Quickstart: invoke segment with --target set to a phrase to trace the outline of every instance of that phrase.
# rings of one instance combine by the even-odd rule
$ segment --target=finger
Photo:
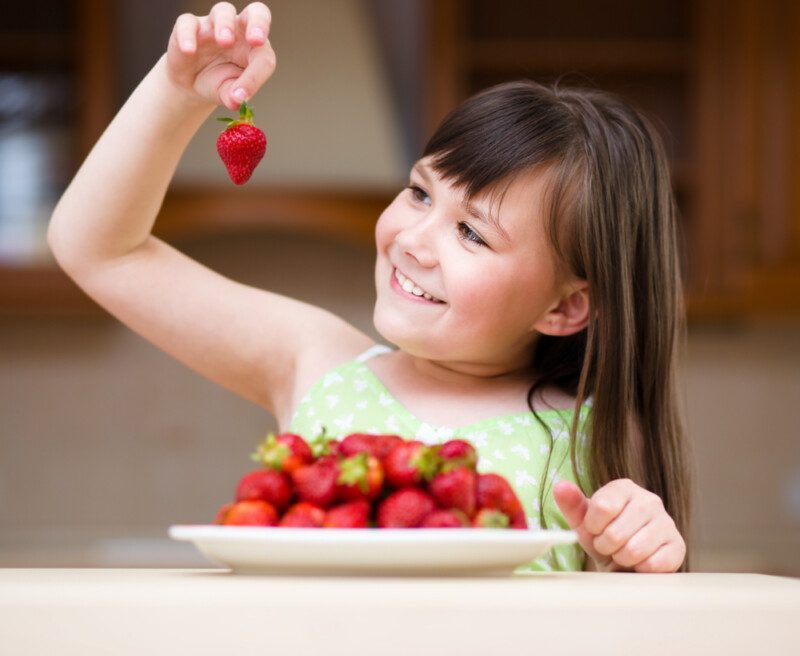
[[[213,25],[215,38],[218,44],[223,47],[227,47],[231,46],[235,43],[236,15],[236,9],[231,3],[225,2],[221,2],[214,5],[211,10],[209,16]]]
[[[276,57],[268,39],[263,46],[252,49],[248,57],[249,61],[247,66],[238,79],[232,83],[232,98],[238,102],[250,99],[274,72],[276,65]]]
[[[553,487],[553,496],[558,506],[565,518],[570,528],[575,528],[583,523],[588,506],[588,500],[578,486],[569,481],[560,481]]]
[[[210,16],[203,16],[198,19],[199,26],[198,31],[198,41],[207,42],[214,40],[214,27]]]
[[[246,6],[238,18],[245,26],[246,39],[251,45],[256,46],[264,44],[269,35],[272,17],[269,8],[264,4],[260,2],[254,2]]]
[[[187,13],[179,16],[176,21],[174,33],[179,50],[184,54],[193,54],[197,48],[197,37],[199,26],[199,22],[196,16]]]
[[[631,568],[649,557],[668,540],[662,524],[658,519],[654,519],[643,526],[626,541],[617,551],[612,554],[612,560],[623,567]]]
[[[669,573],[676,572],[682,565],[686,553],[685,544],[682,539],[679,541],[672,541],[662,545],[652,554],[647,558],[634,566],[634,571],[642,573]]]
[[[658,514],[660,504],[656,495],[646,493],[638,498],[633,499],[625,506],[623,510],[593,541],[594,548],[600,553],[606,555],[614,554],[626,545],[639,530],[653,520]]]
[[[641,489],[628,479],[618,479],[608,483],[595,492],[589,501],[589,505],[584,520],[584,525],[588,531],[596,536],[602,534],[605,529],[623,510],[633,496],[635,489]]]
[[[611,562],[611,558],[597,553],[593,546],[594,535],[587,531],[584,524],[584,518],[588,508],[589,502],[579,487],[568,481],[561,481],[553,487],[553,494],[555,501],[565,518],[570,528],[575,531],[580,545],[586,551],[587,555],[597,562],[602,567]]]

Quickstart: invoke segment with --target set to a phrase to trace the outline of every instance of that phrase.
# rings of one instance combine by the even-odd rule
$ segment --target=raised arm
[[[275,70],[276,59],[268,39],[271,23],[270,11],[261,3],[252,3],[239,15],[230,3],[217,3],[208,16],[181,15],[176,21],[166,52],[133,93],[95,145],[55,208],[48,231],[48,244],[61,267],[98,303],[142,336],[208,378],[261,405],[284,421],[297,393],[298,367],[339,337],[344,347],[358,348],[370,340],[338,318],[316,307],[234,282],[206,268],[150,234],[171,178],[188,141],[219,103],[236,110],[242,100],[250,98]]]

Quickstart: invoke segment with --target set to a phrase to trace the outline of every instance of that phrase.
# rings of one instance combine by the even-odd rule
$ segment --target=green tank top
[[[475,446],[479,456],[477,471],[499,473],[512,484],[525,509],[529,527],[540,527],[540,489],[544,486],[544,514],[546,529],[570,528],[552,497],[552,486],[560,480],[577,481],[570,460],[570,430],[573,414],[572,410],[545,410],[538,413],[550,428],[550,435],[529,412],[490,418],[468,425],[455,428],[431,425],[418,419],[392,396],[380,380],[365,363],[370,357],[392,350],[382,345],[376,345],[354,359],[331,370],[315,383],[298,405],[289,426],[289,431],[310,439],[319,434],[324,427],[328,435],[340,438],[352,432],[397,434],[405,438],[415,438],[429,444],[438,444],[452,438],[467,439]],[[577,544],[556,546],[544,556],[521,567],[515,571],[574,571],[584,569],[585,552]],[[581,476],[586,466],[586,432],[580,430],[576,450],[577,464]],[[581,409],[579,425],[584,430],[590,409],[588,404]]]

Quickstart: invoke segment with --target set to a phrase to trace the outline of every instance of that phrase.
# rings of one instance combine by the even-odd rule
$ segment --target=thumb
[[[588,501],[580,488],[571,482],[567,481],[560,481],[553,487],[553,495],[556,502],[571,529],[575,530],[581,526],[588,507]]]
[[[600,554],[594,549],[593,543],[595,536],[584,528],[583,521],[589,506],[589,501],[580,488],[569,481],[561,481],[553,487],[553,494],[555,501],[565,518],[570,528],[575,531],[581,546],[586,552],[598,565],[605,566],[611,559]]]

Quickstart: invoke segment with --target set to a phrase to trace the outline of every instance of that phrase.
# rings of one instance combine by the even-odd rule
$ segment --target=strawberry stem
[[[280,470],[283,462],[290,454],[290,450],[288,446],[277,442],[276,436],[271,432],[257,447],[256,451],[251,456],[251,460],[259,463],[263,466],[270,469]]]
[[[239,107],[239,115],[238,119],[227,117],[216,117],[217,121],[228,123],[228,128],[230,128],[243,123],[249,124],[253,124],[253,111],[251,106],[244,100]]]
[[[439,471],[441,464],[441,460],[438,454],[438,446],[426,446],[420,448],[410,461],[411,465],[417,468],[423,480],[430,481]]]
[[[336,483],[350,486],[353,485],[358,485],[362,492],[366,493],[368,490],[367,473],[368,467],[368,454],[365,452],[361,452],[342,460],[340,464],[340,473]]]
[[[325,426],[323,426],[321,431],[309,444],[311,448],[313,456],[316,457],[329,454],[331,450],[330,445],[331,438],[327,436],[327,430]]]

